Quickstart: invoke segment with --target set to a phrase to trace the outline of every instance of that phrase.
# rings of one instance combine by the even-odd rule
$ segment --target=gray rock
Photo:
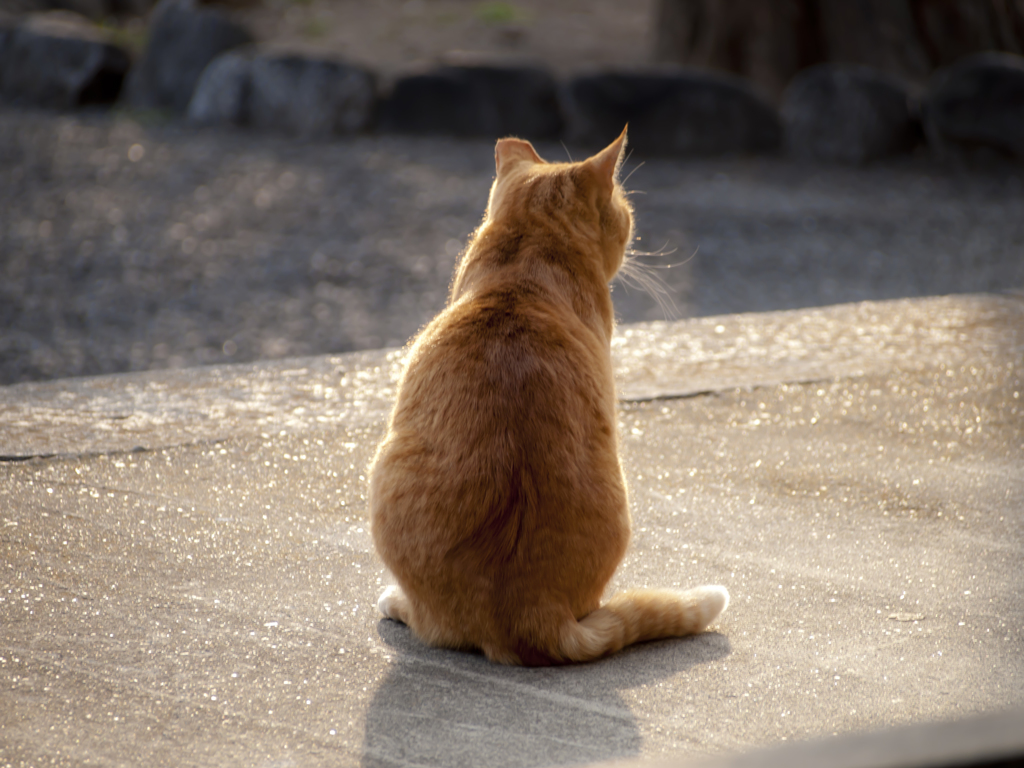
[[[784,126],[786,151],[797,158],[859,164],[910,149],[917,139],[917,125],[911,110],[911,94],[908,86],[898,79],[866,66],[847,64],[822,64],[803,70],[791,82],[784,92],[781,114]]]
[[[13,38],[16,28],[15,24],[10,20],[0,15],[0,87],[2,87],[3,69],[2,69],[6,49],[9,43]]]
[[[546,69],[533,66],[472,65],[468,66],[446,66],[400,78],[382,107],[381,128],[385,131],[416,134],[444,134],[465,137],[515,135],[530,139],[556,138],[561,133],[563,122],[555,79]]]
[[[990,52],[964,57],[949,67],[939,70],[932,76],[923,108],[923,121],[929,144],[941,154],[955,153],[963,149],[981,146],[1012,154],[1024,159],[1024,58],[1015,54]]]
[[[162,0],[154,10],[149,29],[149,40],[141,61],[132,69],[127,86],[128,101],[132,106],[145,109],[169,109],[179,114],[186,111],[196,85],[205,67],[221,53],[250,41],[251,37],[245,29],[218,10],[199,7],[194,0]]]
[[[253,127],[307,137],[324,137],[361,131],[370,125],[375,101],[375,90],[373,75],[364,69],[340,62],[289,55],[281,56],[255,56],[251,61],[249,121]]]
[[[116,101],[131,60],[124,50],[111,44],[87,27],[64,18],[39,17],[0,33],[0,93],[7,102],[60,109],[67,109],[90,104],[109,104]]]
[[[54,10],[70,11],[94,20],[101,20],[113,15],[129,15],[138,16],[146,14],[155,4],[157,0],[4,0],[0,5],[0,11],[10,11],[16,13],[44,12]]]
[[[629,123],[629,145],[641,154],[709,155],[774,151],[780,146],[782,132],[779,118],[773,106],[749,83],[734,76],[684,69],[666,69],[646,72],[604,73],[577,77],[567,85],[566,96],[570,139],[594,147],[606,144]]]
[[[112,4],[106,0],[59,0],[50,4],[50,8],[62,9],[80,14],[85,17],[95,20],[100,20],[113,12]]]
[[[249,94],[251,87],[251,56],[244,52],[230,51],[217,57],[205,68],[197,84],[187,110],[187,118],[191,123],[213,125],[221,124],[240,125],[247,123]]]
[[[282,132],[297,136],[322,138],[337,134],[353,133],[365,129],[371,122],[375,101],[374,77],[367,70],[336,61],[295,56],[240,51],[226,53],[213,61],[204,71],[188,108],[188,119],[194,123],[249,125],[259,129]]]

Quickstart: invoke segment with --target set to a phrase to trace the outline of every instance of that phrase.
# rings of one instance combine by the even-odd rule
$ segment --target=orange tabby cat
[[[600,607],[601,594],[626,550],[630,534],[627,494],[618,456],[616,405],[610,350],[614,314],[608,284],[619,268],[632,235],[632,211],[617,180],[626,131],[609,147],[583,162],[548,164],[524,141],[508,137],[495,145],[496,175],[484,217],[457,269],[448,305],[415,339],[385,439],[378,449],[371,476],[371,520],[375,546],[401,586],[387,588],[377,604],[385,616],[405,623],[427,643],[448,648],[479,649],[491,660],[508,664],[540,665],[593,660],[635,642],[701,632],[727,607],[728,591],[713,585],[688,591],[638,590],[616,595]]]

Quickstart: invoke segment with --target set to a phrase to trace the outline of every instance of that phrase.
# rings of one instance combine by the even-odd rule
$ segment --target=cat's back
[[[503,280],[491,280],[486,286],[454,303],[424,330],[411,353],[392,427],[411,426],[461,434],[502,426],[501,433],[553,419],[564,428],[566,418],[585,418],[577,410],[599,402],[613,406],[614,391],[607,343],[583,323],[563,297],[531,277],[513,273]],[[566,440],[577,436],[578,428],[571,428]]]
[[[559,584],[566,576],[556,567],[558,549],[579,548],[581,539],[608,553],[596,560],[613,563],[628,538],[628,515],[617,455],[614,391],[608,354],[595,334],[541,285],[525,280],[497,282],[454,303],[423,331],[413,348],[387,435],[379,450],[371,479],[371,514],[376,547],[408,590],[418,595],[424,610],[443,594],[459,603],[461,595],[490,594],[502,584]],[[456,614],[473,610],[466,604]]]

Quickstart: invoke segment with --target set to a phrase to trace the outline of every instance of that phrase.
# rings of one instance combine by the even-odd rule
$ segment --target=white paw
[[[378,608],[383,615],[389,618],[399,620],[397,606],[402,597],[400,586],[392,585],[386,588],[379,598],[377,604]]]

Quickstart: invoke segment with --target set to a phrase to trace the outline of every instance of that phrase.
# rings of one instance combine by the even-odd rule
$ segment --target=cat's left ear
[[[537,153],[530,142],[515,138],[506,138],[498,140],[495,149],[495,158],[496,172],[500,175],[512,165],[517,162],[525,160],[534,163],[540,163],[544,162]]]
[[[587,160],[587,163],[592,165],[602,183],[610,189],[614,185],[615,179],[624,156],[624,151],[626,147],[628,124],[618,138],[602,151]]]

